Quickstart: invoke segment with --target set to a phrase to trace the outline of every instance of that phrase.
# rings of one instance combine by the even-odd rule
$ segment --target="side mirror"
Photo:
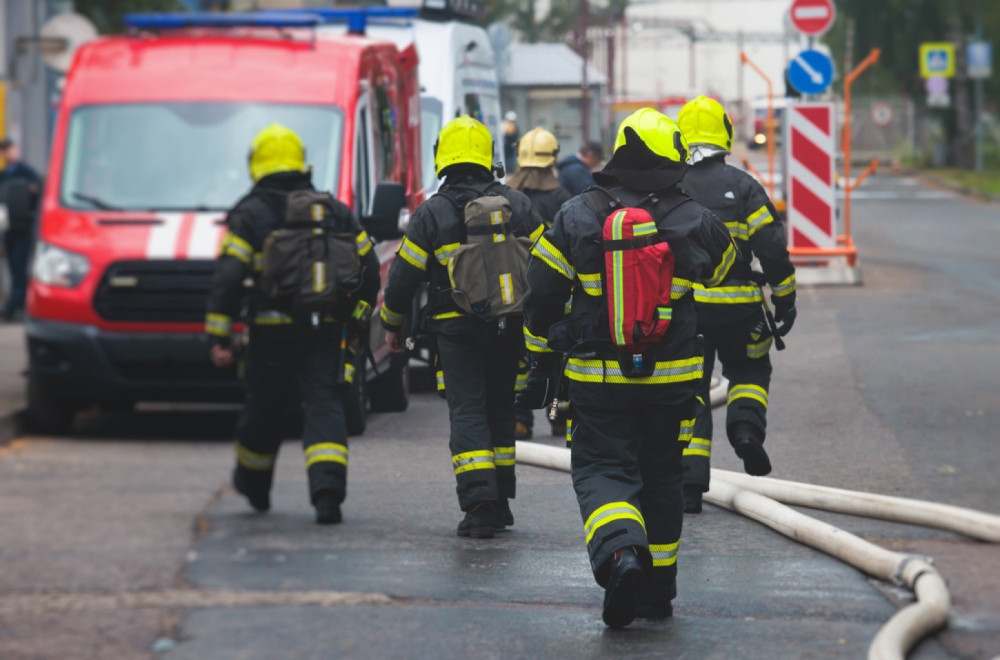
[[[404,228],[400,228],[401,212],[407,209],[406,204],[406,193],[404,184],[396,182],[379,182],[375,189],[371,215],[364,217],[362,221],[368,234],[378,241],[396,239],[402,237]]]

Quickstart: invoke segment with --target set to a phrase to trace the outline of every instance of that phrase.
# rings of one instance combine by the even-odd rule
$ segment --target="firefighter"
[[[390,271],[380,314],[390,352],[403,353],[406,315],[422,282],[429,282],[429,299],[423,315],[429,320],[428,332],[435,338],[450,417],[450,447],[460,509],[466,514],[456,529],[460,537],[493,538],[496,531],[514,523],[508,500],[515,497],[515,424],[513,406],[517,362],[524,352],[521,315],[488,321],[463,312],[450,294],[449,258],[467,239],[463,210],[468,201],[490,194],[504,196],[512,206],[514,234],[536,239],[545,227],[526,196],[496,181],[492,172],[493,140],[485,125],[464,114],[448,122],[441,130],[434,148],[435,173],[444,180],[438,191],[415,211]]]
[[[229,367],[235,360],[232,327],[239,317],[244,297],[244,281],[253,278],[248,304],[249,341],[244,355],[246,400],[236,426],[236,461],[232,484],[258,512],[270,509],[270,491],[288,403],[287,393],[297,385],[304,403],[303,441],[311,501],[319,524],[341,523],[341,504],[345,497],[348,456],[346,424],[342,400],[345,384],[338,384],[339,374],[347,368],[342,339],[345,331],[356,337],[363,329],[364,311],[374,305],[380,283],[378,261],[371,242],[347,206],[336,201],[336,213],[345,226],[353,227],[364,272],[355,313],[359,320],[328,317],[317,320],[296,318],[266,307],[259,284],[264,239],[284,221],[287,197],[294,191],[313,189],[300,136],[284,126],[272,124],[260,131],[253,140],[248,163],[254,187],[229,212],[209,298],[206,322],[211,361],[218,367]]]
[[[762,186],[751,175],[724,162],[732,146],[733,126],[723,106],[715,100],[701,95],[682,106],[677,121],[690,146],[690,164],[683,186],[693,197],[722,218],[738,246],[741,257],[722,286],[713,288],[694,287],[700,330],[705,340],[705,368],[698,399],[698,410],[691,440],[684,453],[685,512],[698,514],[702,507],[702,494],[709,489],[713,423],[709,391],[716,353],[728,383],[726,435],[749,475],[762,476],[771,472],[770,460],[764,448],[769,383],[772,370],[769,352],[773,339],[766,320],[763,283],[770,285],[777,337],[787,334],[795,321],[796,273],[787,251],[785,226]],[[755,272],[750,265],[756,257],[762,272]]]
[[[670,617],[676,590],[676,562],[682,522],[682,444],[692,422],[695,395],[702,373],[702,352],[697,336],[692,284],[718,285],[735,259],[735,248],[724,225],[715,215],[686,196],[678,187],[686,170],[686,145],[673,120],[648,107],[627,116],[619,127],[612,158],[594,178],[609,194],[593,190],[567,201],[533,249],[527,270],[529,289],[525,302],[525,338],[534,358],[532,367],[557,379],[561,368],[552,357],[557,351],[567,354],[563,378],[573,405],[572,478],[581,513],[592,570],[598,584],[605,588],[603,619],[612,628],[627,626],[635,616],[657,619]],[[620,281],[609,283],[602,237],[606,218],[618,207],[647,207],[656,224],[656,237],[668,240],[675,259],[671,289],[672,319],[664,337],[639,361],[640,371],[635,373],[636,356],[619,353],[609,330],[608,294]],[[548,396],[533,405],[548,405]],[[569,301],[571,309],[564,318],[564,307]]]
[[[526,194],[548,228],[562,204],[570,199],[571,195],[559,182],[553,170],[559,151],[558,141],[552,133],[538,126],[523,135],[518,144],[518,171],[507,178],[507,185]],[[532,437],[534,416],[532,409],[519,405],[515,400],[516,439],[528,439]],[[553,436],[563,436],[566,432],[566,421],[560,418],[551,422],[551,432]],[[523,361],[518,373],[518,390],[526,384],[528,373],[528,361]]]

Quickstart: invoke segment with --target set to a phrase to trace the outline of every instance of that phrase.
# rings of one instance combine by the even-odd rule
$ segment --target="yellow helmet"
[[[733,125],[723,106],[718,101],[702,95],[695,98],[685,104],[679,112],[677,124],[690,145],[701,144],[712,145],[731,152],[733,135]]]
[[[518,167],[532,167],[547,168],[554,165],[559,151],[558,141],[554,135],[545,129],[538,127],[525,133],[519,140],[517,160]]]
[[[434,162],[436,175],[440,178],[444,169],[450,165],[465,163],[480,165],[489,170],[492,166],[493,150],[493,141],[490,132],[482,123],[467,115],[461,115],[448,122],[441,130],[434,148]]]
[[[249,164],[252,180],[256,182],[270,174],[286,171],[305,171],[305,151],[301,140],[295,132],[288,128],[276,123],[272,123],[260,131],[255,137],[252,143],[249,159]]]
[[[672,161],[684,163],[688,156],[688,147],[683,135],[674,121],[654,109],[648,107],[639,109],[622,121],[619,127],[614,147],[614,152],[626,144],[625,129],[631,128],[650,151],[657,155]]]

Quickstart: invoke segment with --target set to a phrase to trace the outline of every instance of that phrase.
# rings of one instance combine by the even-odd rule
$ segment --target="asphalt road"
[[[737,515],[712,507],[684,522],[674,619],[659,623],[638,622],[624,631],[607,631],[600,619],[601,592],[589,573],[578,511],[567,474],[521,466],[514,528],[492,540],[458,539],[453,532],[459,518],[448,452],[446,406],[433,394],[418,394],[404,414],[372,416],[366,436],[352,440],[345,523],[330,528],[313,525],[299,445],[291,440],[282,448],[271,514],[255,515],[226,485],[231,463],[232,412],[160,409],[82,419],[73,438],[23,438],[0,450],[0,658],[26,658],[493,658],[855,658],[864,657],[873,635],[910,595]],[[1000,514],[998,357],[1000,353],[1000,208],[925,188],[915,180],[878,175],[860,190],[853,207],[864,285],[846,288],[803,288],[799,317],[785,352],[775,353],[768,442],[776,477],[944,502]],[[950,627],[919,645],[910,658],[992,658],[1000,654],[1000,554],[996,547],[931,529],[806,511],[885,547],[934,557],[952,592]],[[738,470],[736,457],[720,441],[714,466]]]

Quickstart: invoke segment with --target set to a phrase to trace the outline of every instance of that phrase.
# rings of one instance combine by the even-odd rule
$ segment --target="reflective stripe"
[[[537,241],[539,237],[543,234],[545,230],[545,225],[540,223],[531,233],[529,237],[533,243]]]
[[[405,315],[394,312],[383,302],[380,313],[380,317],[385,324],[392,326],[401,326],[405,320]]]
[[[624,308],[624,293],[623,289],[625,280],[623,268],[623,260],[624,254],[623,250],[611,250],[613,289],[608,294],[610,298],[609,309],[611,313],[610,324],[614,342],[619,346],[625,346],[627,342],[624,328],[626,324]],[[611,232],[613,240],[621,240],[623,235],[623,225],[626,215],[626,210],[619,210],[611,217],[612,228]],[[629,328],[630,333],[633,328]]]
[[[697,283],[694,287],[694,297],[696,302],[710,304],[760,304],[763,300],[762,290],[754,284],[705,288]]]
[[[650,544],[649,547],[650,554],[652,555],[652,563],[653,567],[664,567],[673,565],[676,561],[679,547],[679,541],[667,544]]]
[[[747,218],[748,232],[749,236],[752,236],[761,228],[772,222],[773,217],[765,204],[753,213]]]
[[[703,371],[703,359],[700,355],[686,359],[657,362],[651,376],[629,377],[624,375],[617,360],[609,360],[570,358],[565,372],[567,377],[574,381],[635,385],[648,385],[677,383],[701,379]]]
[[[442,245],[442,246],[434,251],[435,257],[441,265],[447,265],[448,260],[460,246],[459,242]]]
[[[436,314],[432,317],[434,320],[438,320],[461,317],[466,315],[462,312],[456,311],[450,311]]]
[[[513,304],[513,292],[512,277],[511,273],[503,273],[499,275],[499,287],[502,301],[505,305],[509,305]]]
[[[675,276],[672,280],[671,289],[671,300],[677,300],[690,291],[695,284],[689,280],[679,278]]]
[[[490,450],[479,450],[453,455],[452,459],[454,472],[457,475],[470,470],[487,469],[495,469],[494,452]]]
[[[727,399],[727,406],[731,404],[738,399],[745,398],[755,400],[767,408],[768,404],[768,392],[764,388],[757,385],[749,384],[737,384],[730,386]]]
[[[796,291],[796,278],[795,273],[793,273],[786,278],[779,284],[771,287],[773,295],[776,297],[782,297],[790,294]]]
[[[571,280],[574,280],[574,269],[559,250],[543,235],[535,244],[531,253],[562,275]]]
[[[290,316],[274,310],[267,310],[256,313],[253,319],[253,324],[258,325],[275,325],[292,324],[292,319]]]
[[[436,389],[440,392],[445,390],[444,374],[442,370],[436,370]]]
[[[719,285],[724,280],[735,261],[736,257],[736,249],[734,244],[730,243],[724,252],[722,259],[710,278],[703,283],[710,287]]]
[[[348,450],[346,446],[338,443],[318,443],[304,449],[304,453],[307,467],[319,462],[333,462],[347,466],[348,461]]]
[[[422,271],[426,270],[427,260],[427,252],[422,248],[405,236],[397,253],[402,259],[416,268]]]
[[[681,442],[691,442],[693,434],[695,418],[682,420],[679,429],[679,433],[678,440]]]
[[[535,335],[528,329],[527,324],[524,327],[524,335],[526,346],[529,351],[539,353],[552,353],[553,351],[548,347],[546,338]]]
[[[652,222],[647,223],[640,223],[633,226],[633,236],[641,236],[657,233],[656,223]]]
[[[527,384],[529,377],[529,371],[518,371],[515,382],[515,392],[522,390]]]
[[[747,357],[749,358],[756,359],[761,358],[768,354],[773,340],[771,336],[769,336],[759,343],[747,343]]]
[[[263,254],[258,252],[253,254],[253,268],[254,272],[259,273],[263,271]]]
[[[347,361],[344,365],[344,379],[346,383],[350,384],[354,382],[355,366],[351,363]]]
[[[326,287],[326,266],[325,262],[313,262],[313,282],[312,289],[314,293],[322,293]]]
[[[499,447],[495,446],[494,449],[496,466],[515,466],[515,446],[505,447]]]
[[[572,441],[573,425],[573,421],[571,417],[566,420],[566,427],[565,438],[568,447]]]
[[[267,471],[272,469],[276,460],[276,453],[266,454],[257,453],[245,448],[237,441],[235,444],[236,455],[239,465],[249,470],[258,471]]]
[[[220,256],[231,256],[248,265],[252,262],[253,251],[250,243],[229,231],[224,234],[221,244],[220,251]]]
[[[663,307],[659,306],[656,308],[657,314],[657,318],[660,320],[668,320],[668,321],[672,319],[672,307]]]
[[[206,313],[205,329],[206,333],[211,335],[223,337],[229,337],[232,331],[232,319],[226,315],[214,313]]]
[[[363,229],[358,235],[356,239],[357,243],[359,256],[364,256],[369,252],[370,252],[373,246],[373,241]]]
[[[689,446],[683,450],[683,456],[698,456],[711,457],[711,439],[699,438],[692,437]]]
[[[585,523],[586,543],[590,542],[597,531],[605,525],[618,520],[631,520],[637,522],[645,532],[644,520],[639,510],[627,502],[621,501],[606,504],[595,510],[588,518]]]
[[[589,295],[594,296],[601,296],[603,293],[603,287],[601,277],[601,273],[578,273],[577,276],[581,283],[584,292]]]
[[[491,225],[503,225],[503,216],[500,210],[490,212],[490,221]],[[493,243],[505,242],[508,239],[501,229],[501,233],[492,233]]]
[[[734,222],[726,222],[725,224],[731,236],[735,239],[744,241],[749,239],[749,234],[747,226],[741,222],[738,221]]]

